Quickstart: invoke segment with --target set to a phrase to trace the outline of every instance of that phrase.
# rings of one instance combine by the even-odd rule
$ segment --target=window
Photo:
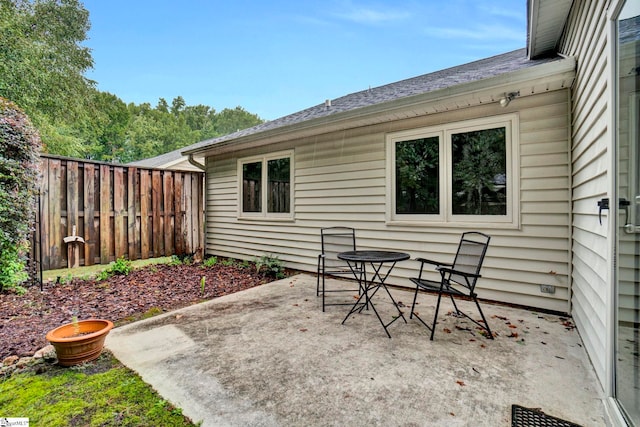
[[[388,165],[388,179],[387,190],[388,198],[387,215],[390,222],[463,223],[507,223],[515,225],[517,205],[515,185],[518,181],[514,175],[517,170],[517,145],[515,141],[517,122],[517,115],[508,115],[495,118],[448,124],[442,126],[399,132],[387,136]]]
[[[239,182],[239,192],[241,201],[239,211],[239,217],[249,217],[292,218],[291,202],[292,198],[291,186],[292,180],[292,152],[284,152],[238,160],[238,168],[240,177]]]

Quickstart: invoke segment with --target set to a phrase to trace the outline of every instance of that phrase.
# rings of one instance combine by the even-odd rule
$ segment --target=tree
[[[0,290],[5,290],[11,288],[19,288],[19,284],[25,280],[23,253],[28,244],[28,234],[31,230],[34,210],[34,196],[37,190],[39,152],[41,147],[39,135],[26,115],[13,103],[0,97],[0,261]]]
[[[437,214],[439,210],[439,137],[430,137],[415,140],[403,141],[396,143],[396,212],[400,214]]]
[[[84,154],[79,131],[69,124],[84,120],[89,109],[87,103],[91,99],[89,92],[95,84],[83,74],[94,65],[90,50],[82,45],[90,26],[88,12],[78,0],[0,0],[0,95],[20,105],[40,130],[45,143],[51,151],[67,150],[65,154]]]
[[[216,136],[220,136],[229,134],[252,127],[263,122],[256,114],[251,114],[238,105],[235,109],[230,109],[226,108],[216,115],[215,128]]]
[[[115,162],[122,162],[128,149],[126,136],[131,120],[131,113],[126,104],[118,97],[110,93],[93,90],[91,101],[91,112],[86,120],[81,121],[76,124],[82,127],[80,131],[82,136],[83,144],[88,151],[87,155],[94,159]]]
[[[504,193],[498,191],[497,184],[506,173],[506,152],[505,127],[461,133],[452,135],[453,177],[453,214],[480,215],[506,215],[506,197]]]

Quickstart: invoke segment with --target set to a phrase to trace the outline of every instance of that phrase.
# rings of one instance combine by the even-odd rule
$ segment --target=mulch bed
[[[75,279],[67,283],[46,282],[42,293],[39,286],[33,286],[22,296],[11,293],[0,294],[0,362],[8,356],[30,356],[48,344],[45,338],[47,331],[71,321],[74,315],[80,320],[91,318],[103,318],[113,321],[117,326],[150,316],[246,289],[269,282],[274,279],[258,272],[253,265],[247,267],[223,265],[219,263],[211,267],[206,267],[201,264],[181,265],[154,265],[132,271],[129,275],[113,276],[103,281]],[[202,289],[202,277],[205,277],[204,293]]]

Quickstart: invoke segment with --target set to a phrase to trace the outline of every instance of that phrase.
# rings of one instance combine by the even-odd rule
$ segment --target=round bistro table
[[[407,323],[406,319],[385,284],[386,280],[395,266],[397,262],[406,260],[410,258],[409,254],[403,252],[389,251],[365,250],[357,250],[339,253],[338,258],[347,262],[354,275],[359,281],[364,291],[352,307],[342,323],[343,324],[354,313],[361,313],[363,309],[370,306],[373,310],[384,329],[388,337],[392,338],[387,328],[400,317]],[[385,323],[382,319],[375,307],[372,300],[373,296],[377,293],[380,288],[383,288],[398,312],[399,316],[395,316],[390,322]],[[367,279],[367,266],[371,267],[373,274],[370,280]],[[387,272],[381,275],[381,269],[386,263],[388,266]],[[357,275],[356,271],[362,271],[362,276]],[[360,266],[361,270],[357,267]]]

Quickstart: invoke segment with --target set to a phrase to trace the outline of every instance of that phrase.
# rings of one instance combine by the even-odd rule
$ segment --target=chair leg
[[[316,296],[319,296],[320,275],[321,265],[321,259],[319,255],[318,259],[317,270],[317,281],[316,292]]]
[[[449,296],[456,311],[457,316],[458,315],[463,314],[456,305],[455,300],[452,294],[449,294]]]
[[[418,285],[416,285],[416,289],[414,295],[413,301],[410,314],[410,319],[414,318],[413,317],[414,311],[414,309],[416,302],[418,291]]]
[[[474,297],[474,301],[482,318],[483,323],[485,328],[486,329],[489,336],[487,337],[490,339],[494,339],[493,335],[490,329],[489,325],[477,300],[478,299]]]
[[[443,293],[439,292],[438,297],[435,313],[432,328],[431,326],[431,331],[430,340],[433,341],[436,327],[439,310],[442,294]]]
[[[322,311],[325,312],[325,294],[326,296],[325,287],[325,276],[323,271],[322,278]]]

